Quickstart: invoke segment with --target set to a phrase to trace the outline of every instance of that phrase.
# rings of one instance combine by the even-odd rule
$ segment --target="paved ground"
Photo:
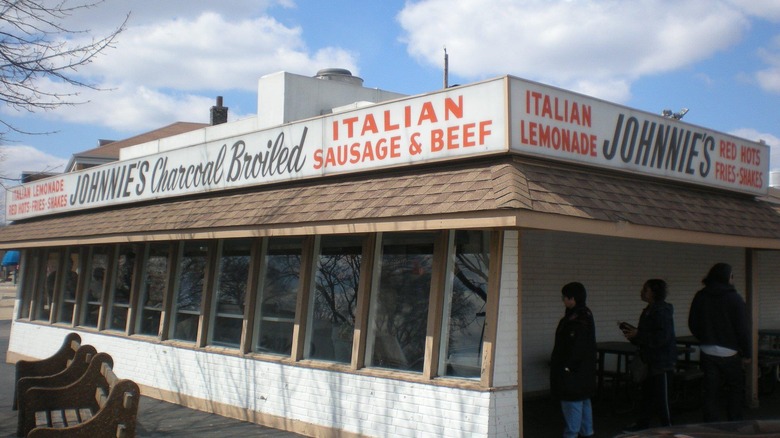
[[[15,295],[16,291],[15,287],[12,283],[6,282],[2,282],[0,285],[0,320],[10,320],[12,315],[15,299]]]

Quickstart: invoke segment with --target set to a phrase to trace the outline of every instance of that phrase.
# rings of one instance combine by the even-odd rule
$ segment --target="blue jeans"
[[[564,438],[576,438],[580,435],[585,436],[590,436],[594,434],[591,401],[590,399],[576,401],[561,401],[561,406],[565,423],[563,435]]]

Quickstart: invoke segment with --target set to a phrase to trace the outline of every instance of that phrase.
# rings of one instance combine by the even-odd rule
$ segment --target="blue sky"
[[[0,176],[13,179],[22,171],[59,170],[73,153],[96,147],[99,139],[120,140],[179,121],[208,122],[208,111],[220,94],[234,121],[257,113],[256,85],[259,77],[282,70],[312,76],[321,68],[345,67],[364,79],[364,85],[413,95],[442,88],[443,48],[449,52],[450,84],[463,84],[508,74],[567,89],[650,112],[688,108],[684,121],[754,140],[764,139],[772,148],[771,169],[780,170],[780,0],[436,0],[402,1],[302,0],[108,0],[97,7],[69,18],[70,28],[90,30],[79,38],[106,35],[130,13],[128,25],[114,46],[74,75],[107,90],[99,92],[81,91],[82,104],[39,113],[19,112],[11,108],[0,108],[1,119],[25,131],[53,133],[46,135],[10,134],[1,149]],[[63,90],[62,84],[42,82],[41,88]]]

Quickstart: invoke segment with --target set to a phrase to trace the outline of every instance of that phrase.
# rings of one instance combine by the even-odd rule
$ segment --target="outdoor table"
[[[696,337],[692,335],[686,336],[678,336],[676,339],[677,344],[683,346],[683,348],[687,349],[685,353],[685,358],[684,360],[686,364],[690,364],[692,362],[691,357],[691,353],[696,352],[695,346],[701,345],[699,341]]]
[[[604,342],[599,342],[596,344],[598,356],[597,375],[597,389],[599,394],[601,394],[603,386],[604,379],[606,375],[612,375],[617,378],[628,373],[628,369],[629,359],[638,351],[637,347],[629,342],[621,341],[608,341]],[[607,371],[605,368],[605,357],[610,354],[617,355],[615,371]]]

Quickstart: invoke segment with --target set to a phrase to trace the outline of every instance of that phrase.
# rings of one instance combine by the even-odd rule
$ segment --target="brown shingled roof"
[[[251,191],[229,192],[75,213],[57,217],[46,217],[17,222],[0,230],[0,243],[45,241],[50,239],[93,238],[112,236],[199,232],[212,228],[221,230],[305,225],[316,223],[350,223],[374,220],[435,219],[446,216],[476,214],[487,217],[511,210],[522,216],[524,211],[610,222],[622,222],[653,227],[747,237],[780,239],[780,205],[757,200],[750,196],[708,190],[651,179],[642,179],[551,163],[527,162],[517,158],[508,157],[468,163],[374,174],[366,174],[334,179],[321,179],[256,188]]]

